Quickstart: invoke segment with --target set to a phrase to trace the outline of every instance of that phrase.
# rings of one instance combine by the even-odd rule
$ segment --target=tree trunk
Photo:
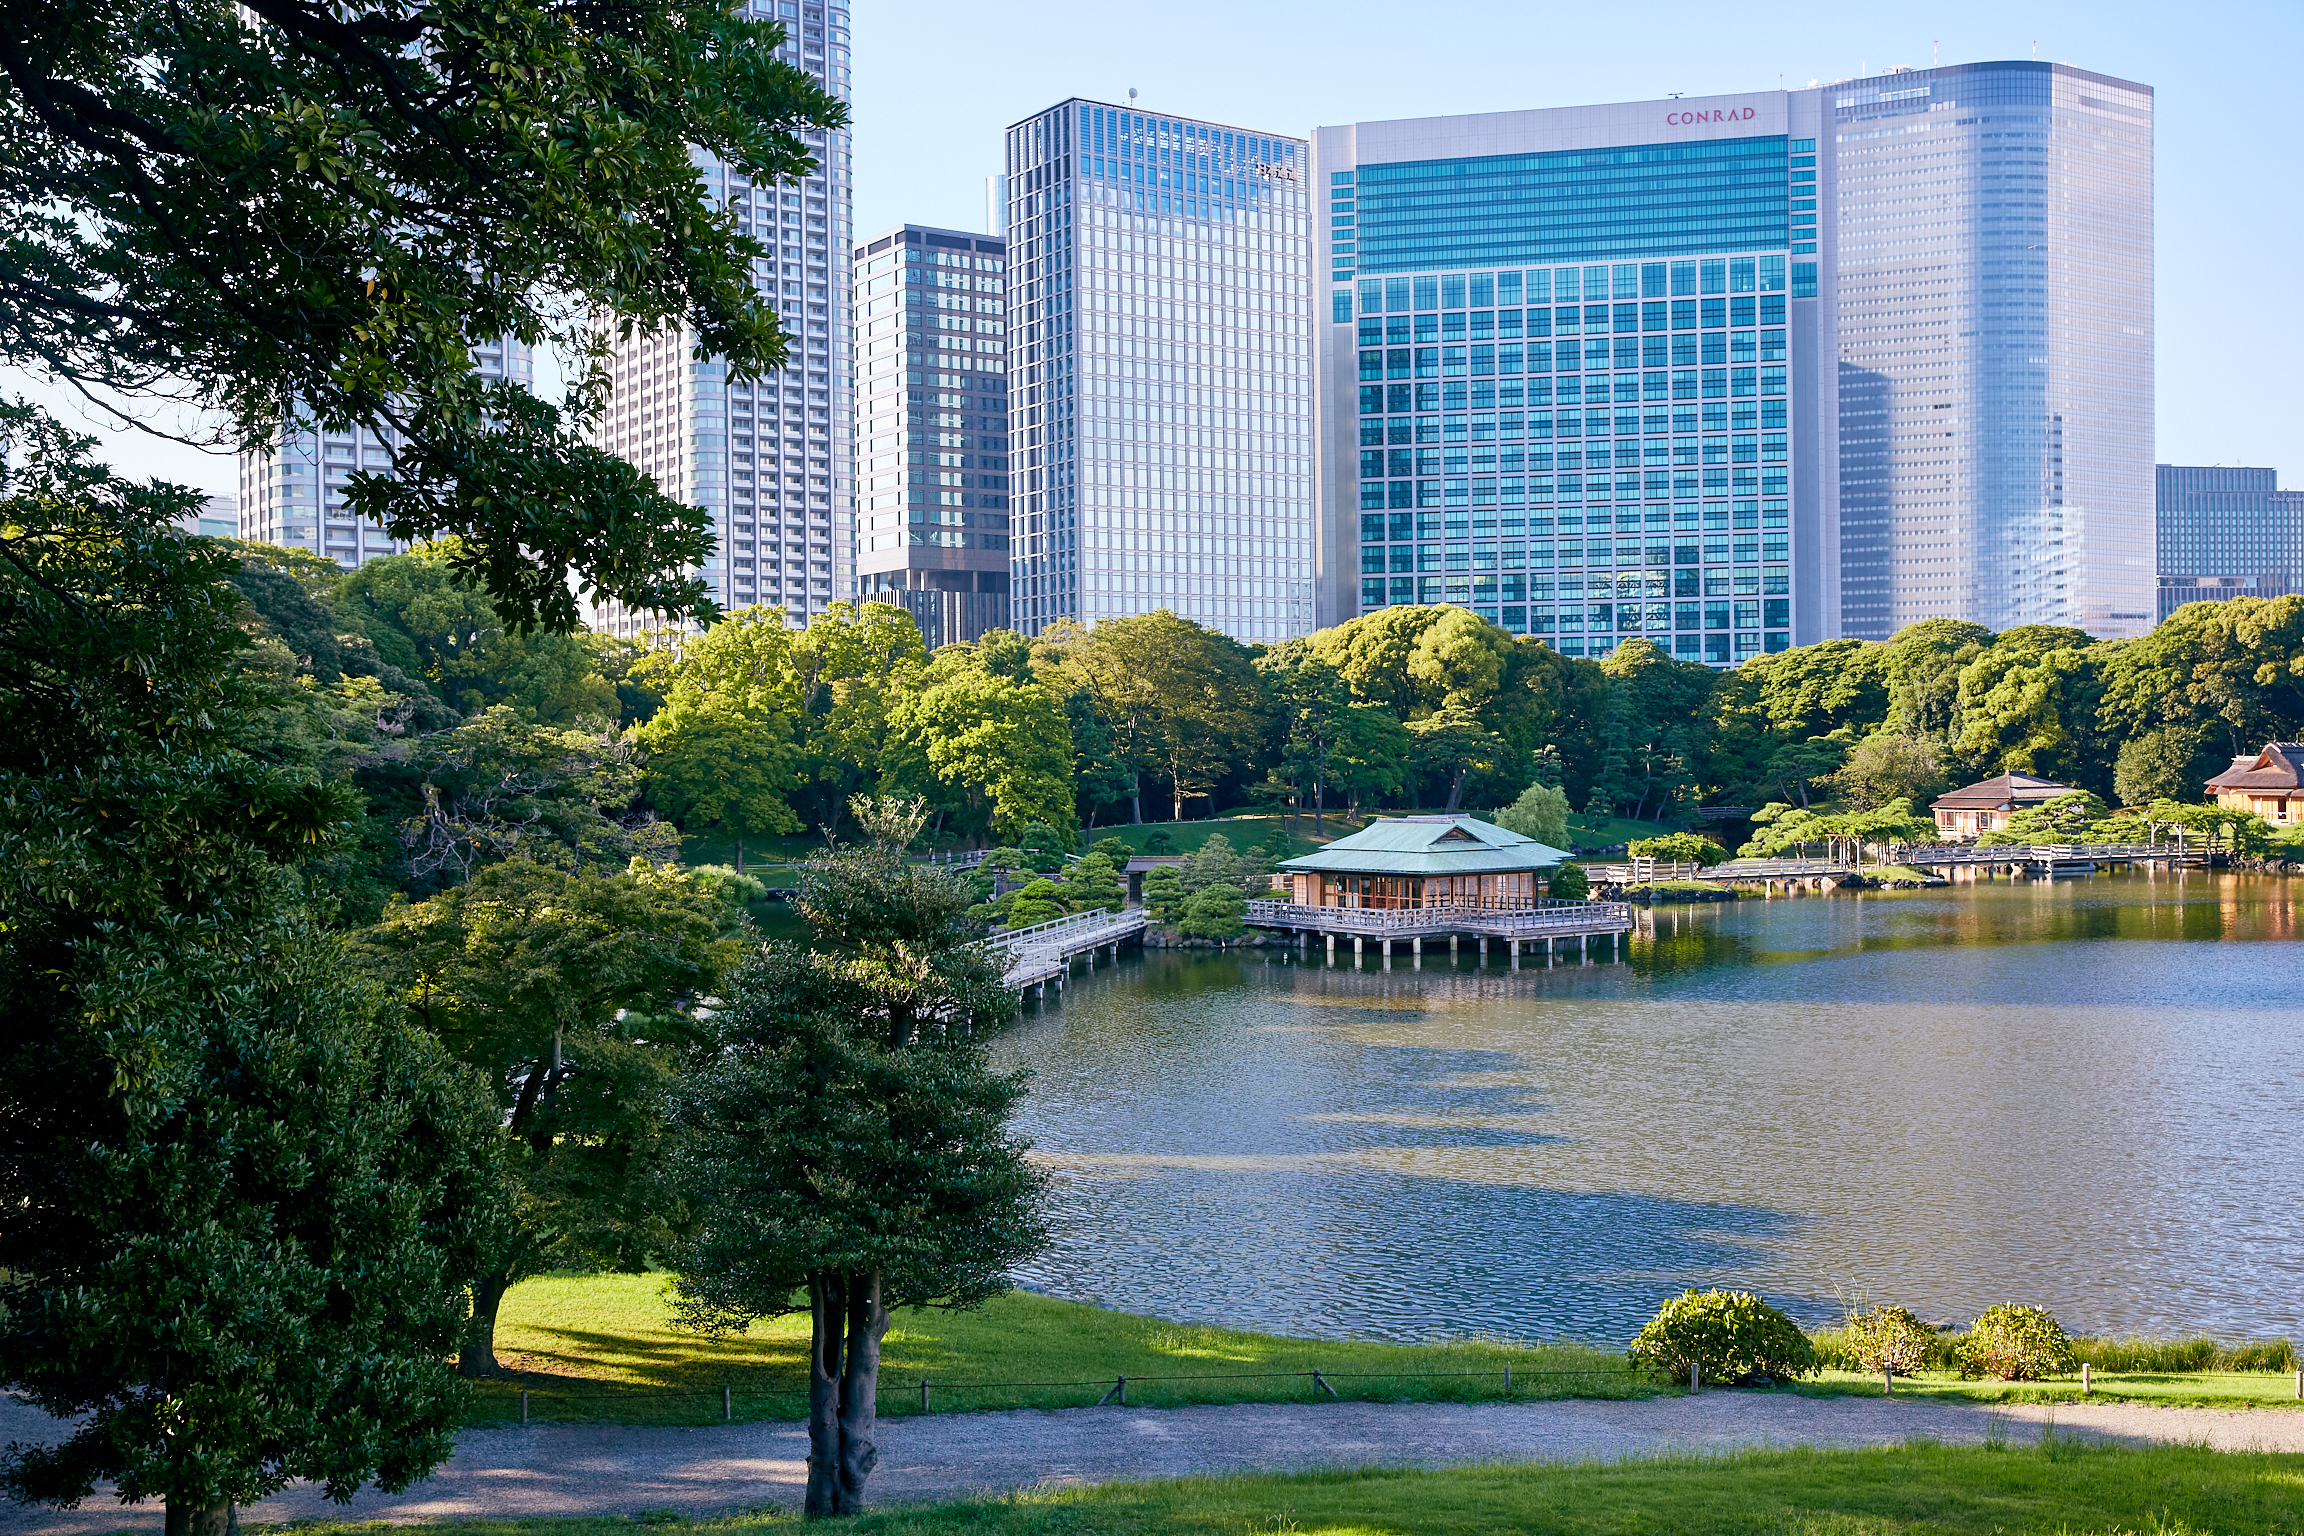
[[[838,1468],[838,1512],[843,1515],[863,1514],[865,1484],[878,1459],[875,1441],[876,1394],[881,1342],[890,1320],[881,1300],[881,1275],[871,1272],[847,1276],[847,1344],[840,1416],[840,1460]]]
[[[862,1514],[865,1485],[878,1459],[875,1441],[877,1376],[881,1344],[889,1319],[881,1301],[881,1276],[876,1272],[824,1271],[810,1281],[812,1324],[808,1474],[803,1512],[811,1518]]]
[[[1315,785],[1314,803],[1315,813],[1315,839],[1324,837],[1324,779],[1317,779]]]
[[[237,1504],[228,1500],[199,1505],[172,1498],[166,1501],[164,1521],[165,1536],[238,1536]]]
[[[1460,768],[1452,779],[1451,793],[1445,809],[1451,813],[1458,811],[1466,769]]]
[[[1141,807],[1141,786],[1140,775],[1132,775],[1130,797],[1132,825],[1141,825],[1143,821]]]
[[[510,1268],[499,1268],[479,1276],[473,1284],[472,1308],[458,1356],[458,1374],[468,1380],[501,1375],[501,1368],[493,1352],[493,1336],[502,1299],[511,1282]]]

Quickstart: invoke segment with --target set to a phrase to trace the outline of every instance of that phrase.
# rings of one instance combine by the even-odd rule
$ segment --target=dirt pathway
[[[1857,1446],[1929,1438],[1955,1443],[1980,1443],[1992,1430],[1994,1412],[1981,1406],[1937,1401],[1782,1396],[1727,1392],[1637,1402],[1249,1405],[1150,1410],[1117,1408],[951,1414],[883,1422],[872,1496],[882,1506],[1035,1487],[1202,1474],[1331,1466],[1566,1461],[1776,1445]],[[704,1428],[542,1425],[469,1431],[435,1477],[396,1497],[367,1491],[339,1512],[308,1486],[293,1488],[242,1514],[245,1520],[280,1521],[330,1516],[395,1521],[677,1512],[691,1517],[798,1503],[807,1445],[799,1425],[777,1423]],[[2016,1441],[2031,1440],[2051,1417],[2057,1429],[2135,1442],[2205,1443],[2220,1449],[2304,1450],[2304,1413],[2068,1404],[2001,1409],[2000,1430]],[[114,1531],[159,1532],[163,1518],[157,1504],[129,1509],[100,1496],[74,1512],[0,1506],[0,1532],[10,1536],[93,1536]],[[49,1439],[52,1420],[0,1399],[0,1443]]]

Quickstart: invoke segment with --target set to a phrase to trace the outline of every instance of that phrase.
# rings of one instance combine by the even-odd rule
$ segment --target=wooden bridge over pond
[[[1059,994],[1074,964],[1084,960],[1090,970],[1107,950],[1111,961],[1116,961],[1122,944],[1140,943],[1149,918],[1142,908],[1131,908],[1117,914],[1098,909],[1015,930],[997,932],[981,942],[982,949],[1006,963],[1005,983],[1010,989],[1046,1000],[1051,987]]]

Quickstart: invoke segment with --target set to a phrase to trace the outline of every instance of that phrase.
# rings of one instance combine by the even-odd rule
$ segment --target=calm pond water
[[[1037,1289],[1142,1313],[1303,1334],[1412,1340],[1472,1333],[1620,1341],[1683,1287],[1753,1288],[1807,1322],[1837,1320],[1841,1298],[1903,1302],[1929,1318],[1966,1320],[1991,1301],[2037,1301],[2086,1332],[2304,1335],[2304,880],[2193,872],[1661,908],[1624,963],[1509,971],[1501,959],[1292,960],[1275,951],[1157,952],[1073,980],[1062,1005],[1024,1015],[999,1049],[1036,1075],[1022,1121],[1055,1175],[1055,1246],[1018,1276]]]

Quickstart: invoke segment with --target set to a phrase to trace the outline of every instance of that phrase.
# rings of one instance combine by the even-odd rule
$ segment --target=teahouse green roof
[[[1351,874],[1434,876],[1500,874],[1551,868],[1566,860],[1568,853],[1468,815],[1430,815],[1379,819],[1361,831],[1335,841],[1309,855],[1282,862],[1281,869],[1334,875]]]

